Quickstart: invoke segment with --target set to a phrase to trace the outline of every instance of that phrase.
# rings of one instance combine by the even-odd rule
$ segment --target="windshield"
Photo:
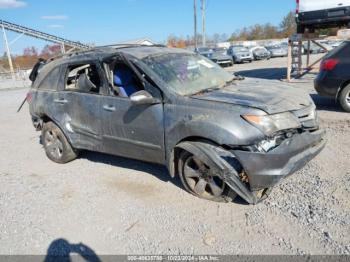
[[[266,51],[266,49],[261,47],[257,48],[253,51],[258,52]]]
[[[206,52],[210,52],[210,49],[208,48],[198,48],[198,52],[200,53],[204,52],[202,53]]]
[[[244,52],[248,51],[248,49],[244,47],[233,47],[233,50],[236,52]]]
[[[210,89],[222,88],[229,82],[233,80],[233,76],[214,63],[200,55],[188,53],[178,53],[174,54],[170,53],[146,57],[142,61],[148,66],[176,93],[184,96],[196,94],[202,91]]]
[[[277,50],[282,48],[279,46],[270,46],[272,47],[267,47],[267,49],[272,50]]]
[[[228,51],[224,48],[218,48],[214,49],[214,52],[220,52],[223,53]]]

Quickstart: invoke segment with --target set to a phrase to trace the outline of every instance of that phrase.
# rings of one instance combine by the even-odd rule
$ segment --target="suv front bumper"
[[[301,134],[294,135],[294,136],[285,140],[276,148],[266,153],[256,152],[252,152],[235,150],[234,153],[242,165],[248,177],[249,181],[250,189],[254,191],[273,187],[283,178],[290,175],[303,167],[312,159],[322,151],[326,143],[324,136],[326,131],[320,130],[313,132],[305,132]]]

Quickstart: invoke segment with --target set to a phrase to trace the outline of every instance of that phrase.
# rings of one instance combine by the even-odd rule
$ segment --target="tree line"
[[[41,51],[37,50],[39,49],[35,47],[34,46],[25,48],[22,54],[12,56],[12,60],[14,68],[17,69],[27,69],[32,68],[32,67],[37,61],[39,57],[41,58],[48,59],[50,58],[61,54],[61,46],[59,45],[46,45]],[[4,53],[2,57],[0,59],[0,68],[7,69],[9,69],[8,59],[6,53]]]
[[[207,37],[207,44],[215,44],[219,42],[234,41],[243,41],[256,40],[273,39],[286,38],[297,32],[296,31],[295,12],[289,12],[282,20],[279,25],[272,25],[271,23],[261,24],[256,24],[252,26],[240,29],[233,33],[229,36],[225,34],[215,34],[212,36]],[[187,36],[187,38],[177,37],[173,35],[169,35],[167,42],[167,45],[171,47],[176,47],[183,48],[189,46],[193,46],[195,42],[195,38]],[[199,44],[199,46],[202,41],[202,36],[200,34],[196,37]]]

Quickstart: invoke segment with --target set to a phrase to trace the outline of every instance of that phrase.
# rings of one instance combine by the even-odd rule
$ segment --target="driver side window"
[[[112,92],[115,96],[124,97],[126,98],[131,96],[132,94],[144,89],[143,85],[134,71],[126,64],[122,61],[117,61],[108,65],[110,72],[110,76],[112,84]]]

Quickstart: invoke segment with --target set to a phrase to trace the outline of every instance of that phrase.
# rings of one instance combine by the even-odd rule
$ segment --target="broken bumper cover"
[[[277,184],[281,179],[295,172],[303,167],[318,154],[322,151],[326,143],[324,136],[326,131],[320,130],[311,133],[307,132],[296,135],[282,142],[278,147],[267,153],[241,151],[235,150],[234,153],[242,165],[249,178],[250,190],[255,191],[266,188],[270,188]]]

